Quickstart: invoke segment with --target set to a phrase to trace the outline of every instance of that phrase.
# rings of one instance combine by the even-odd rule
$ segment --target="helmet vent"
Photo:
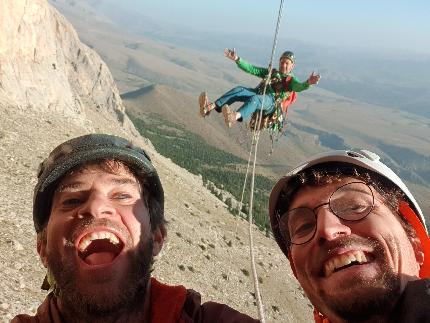
[[[360,158],[364,157],[356,152],[352,151],[351,151],[347,151],[347,155],[351,157]]]

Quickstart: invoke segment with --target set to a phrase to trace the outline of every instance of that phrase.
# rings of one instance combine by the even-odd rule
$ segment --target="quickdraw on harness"
[[[282,77],[281,74],[275,69],[273,68],[269,85],[274,92],[275,102],[275,108],[273,112],[267,115],[263,115],[258,126],[257,122],[259,111],[254,112],[250,119],[249,126],[250,130],[255,130],[268,129],[271,135],[282,133],[285,125],[287,109],[296,99],[296,93],[292,91],[288,91],[292,76]],[[255,89],[256,93],[262,94],[267,79],[263,79]],[[285,95],[281,97],[282,90],[284,90]]]

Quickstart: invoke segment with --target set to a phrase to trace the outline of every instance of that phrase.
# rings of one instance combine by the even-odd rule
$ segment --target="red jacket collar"
[[[151,323],[171,323],[182,322],[181,317],[182,309],[185,303],[187,291],[184,286],[171,286],[158,282],[155,278],[151,278],[150,298],[151,310]]]

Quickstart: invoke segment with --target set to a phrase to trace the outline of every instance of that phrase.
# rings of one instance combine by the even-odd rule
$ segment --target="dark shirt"
[[[223,323],[255,323],[260,322],[223,304],[212,302],[201,303],[201,295],[193,290],[188,290],[181,286],[171,286],[163,284],[151,277],[151,323]],[[39,307],[35,316],[24,314],[17,315],[10,323],[65,323],[58,308],[56,297],[51,292]]]

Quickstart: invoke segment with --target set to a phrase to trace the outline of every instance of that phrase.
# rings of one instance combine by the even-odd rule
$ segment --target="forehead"
[[[57,187],[56,191],[60,190],[71,183],[78,182],[83,183],[87,180],[98,179],[104,178],[109,180],[109,182],[121,184],[138,184],[139,182],[136,177],[130,169],[130,168],[121,162],[113,161],[108,161],[106,162],[88,164],[82,165],[72,170],[65,175],[62,179]]]
[[[318,204],[325,202],[327,202],[331,194],[339,187],[348,183],[360,181],[356,178],[352,177],[344,177],[337,179],[330,183],[317,184],[313,185],[305,185],[299,189],[291,200],[290,209],[298,206],[304,205],[302,206]]]
[[[286,57],[284,57],[280,59],[280,62],[288,62],[293,63],[292,60]]]

